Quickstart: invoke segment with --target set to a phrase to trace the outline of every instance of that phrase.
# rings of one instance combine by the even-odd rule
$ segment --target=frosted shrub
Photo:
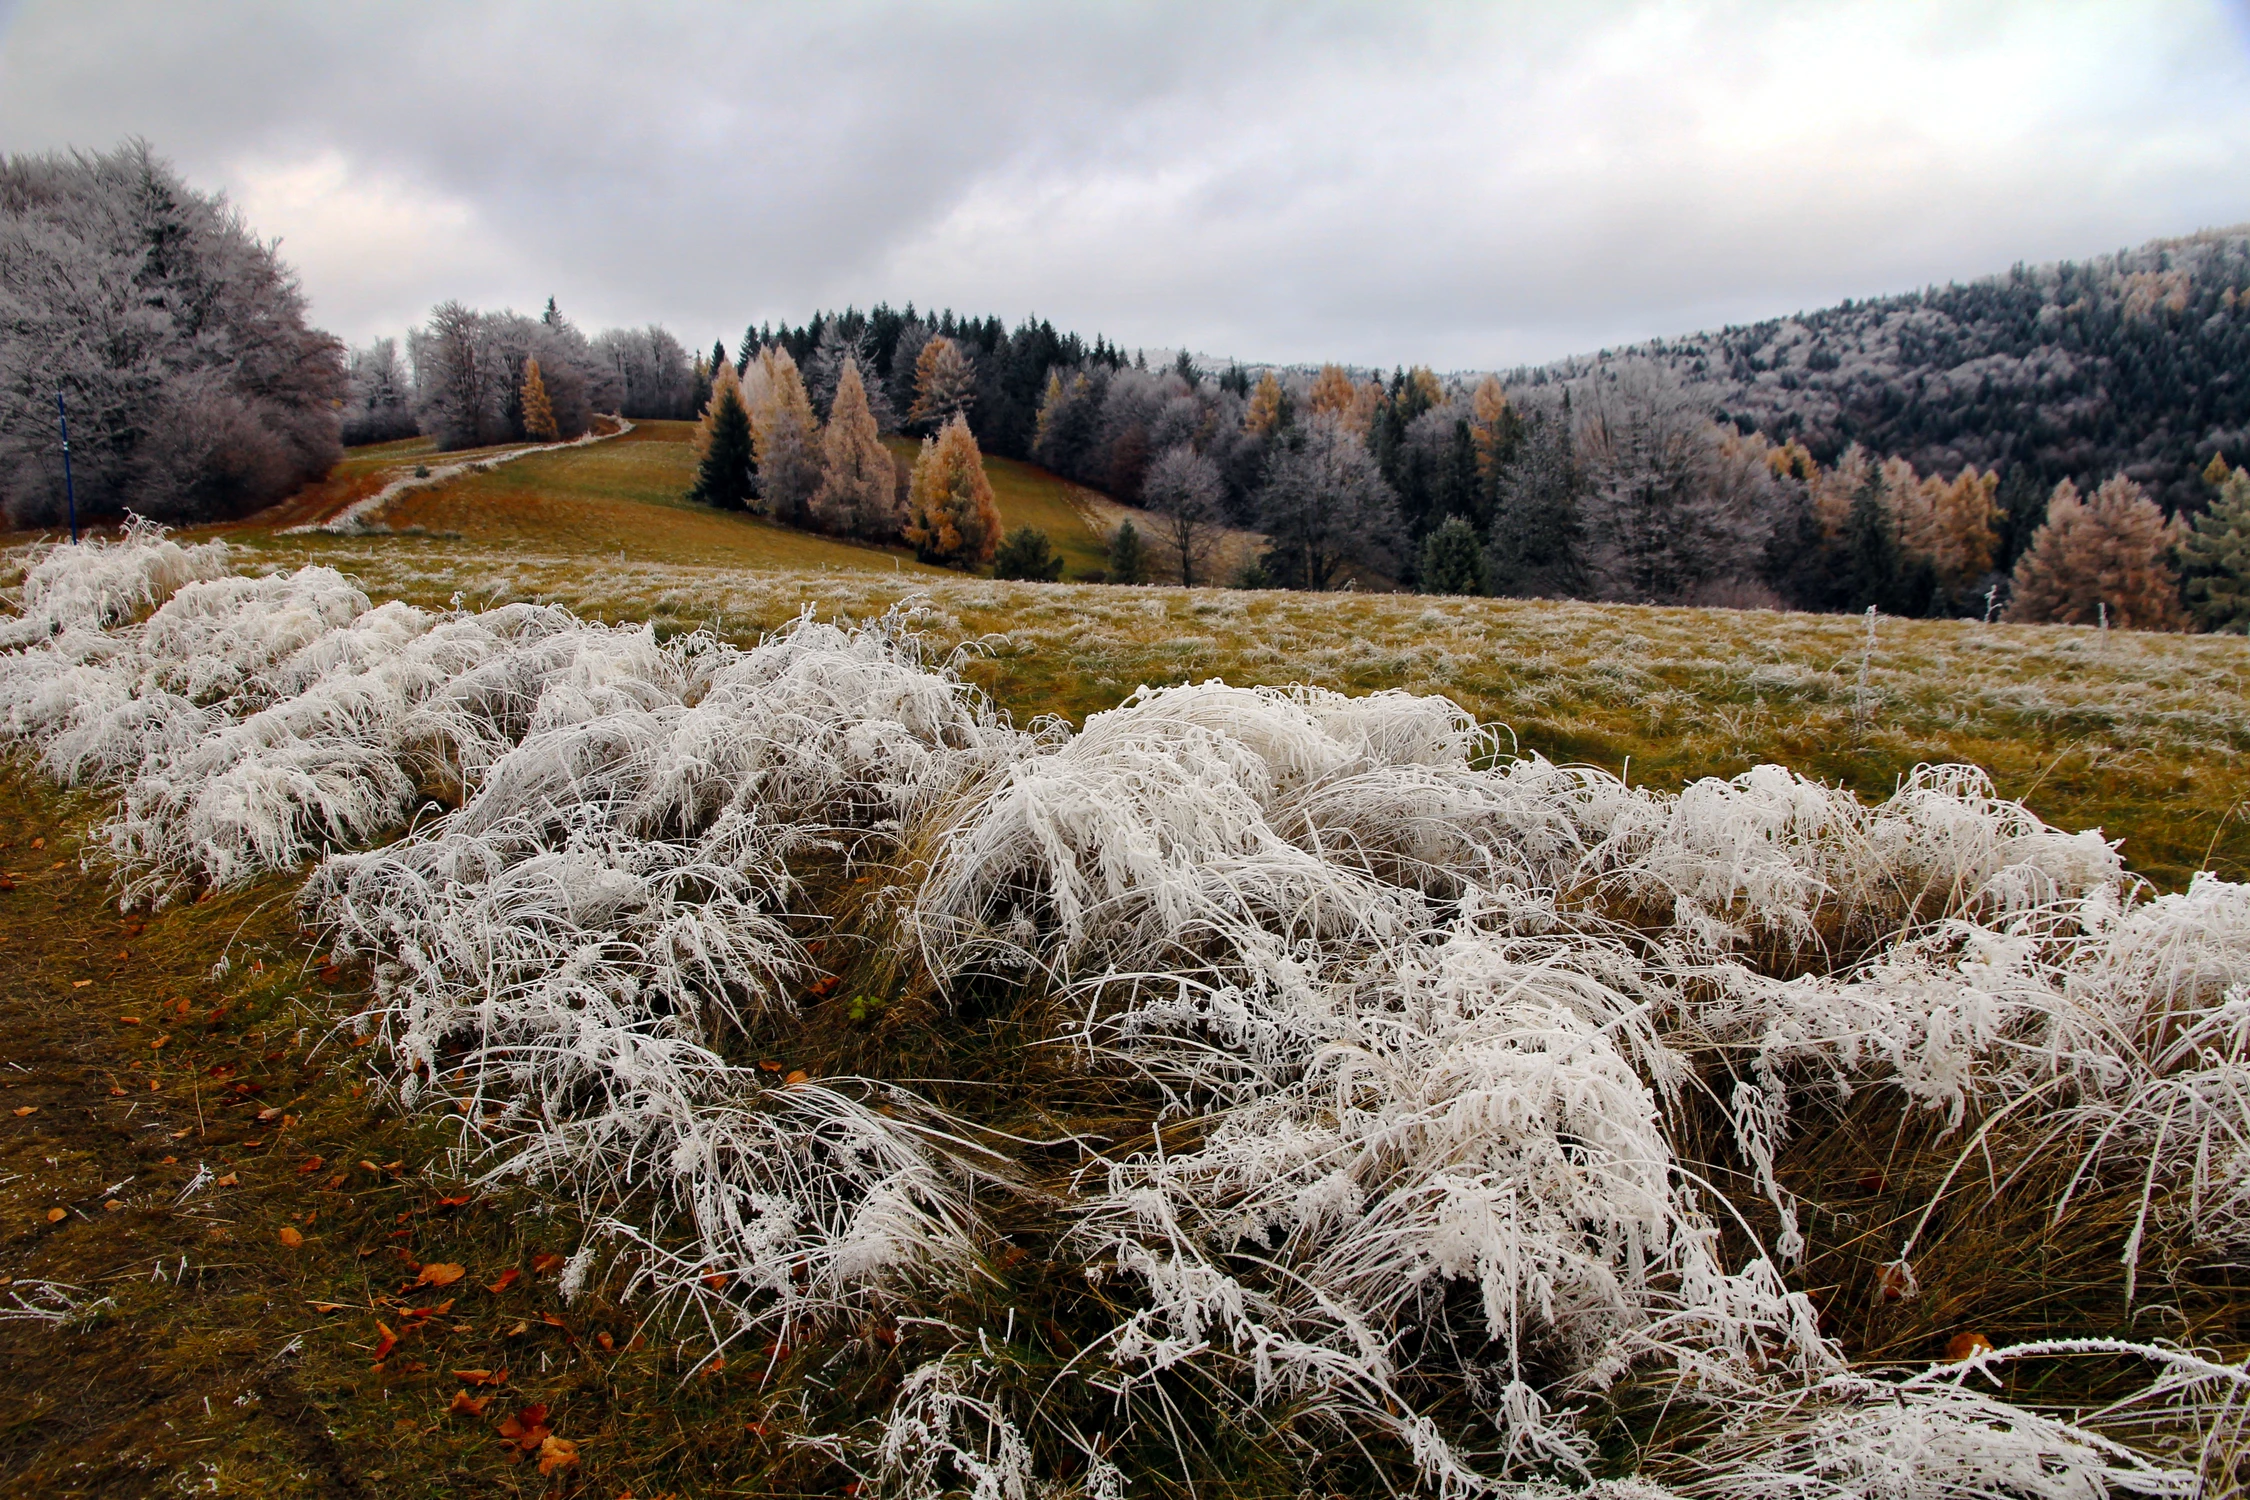
[[[2224,1463],[2250,1373],[2159,1344],[2022,1344],[1923,1375],[1853,1371],[1785,1275],[1814,1238],[1788,1183],[1790,1142],[1870,1094],[1928,1130],[1995,1184],[2054,1183],[2053,1219],[2101,1193],[2130,1212],[2115,1272],[2129,1307],[2149,1256],[2250,1249],[2250,889],[2214,880],[2153,896],[2098,836],[2052,830],[1969,767],[1924,767],[1875,805],[1771,765],[1669,794],[1516,754],[1445,699],[1203,684],[1140,691],[1083,726],[1015,729],[897,614],[857,628],[802,618],[747,649],[520,604],[472,614],[380,605],[324,567],[252,578],[140,526],[119,542],[34,552],[0,645],[0,732],[59,777],[114,793],[105,846],[129,901],[306,868],[306,918],[375,977],[359,1027],[381,1038],[391,1097],[456,1122],[464,1172],[560,1194],[586,1227],[567,1286],[648,1296],[722,1348],[757,1331],[825,1339],[887,1325],[899,1378],[863,1428],[804,1436],[895,1497],[1123,1495],[1126,1452],[1189,1451],[1226,1425],[1306,1469],[1350,1451],[1431,1493],[1677,1497],[2185,1494]],[[933,1023],[987,1046],[946,1008],[1007,1024],[1081,1107],[998,1078],[909,1083],[864,1060],[814,1078],[758,1065],[769,1046],[850,1044],[862,1059]],[[2141,1358],[2157,1371],[2142,1393],[2084,1419],[2010,1404],[1969,1384],[1996,1359]],[[1612,1404],[1641,1396],[1693,1417],[1649,1440],[1640,1478],[1598,1481]],[[915,996],[879,1026],[814,981],[868,979],[855,1008]],[[1892,1245],[1900,1285],[1945,1188]],[[1030,1237],[1049,1279],[1001,1272]]]

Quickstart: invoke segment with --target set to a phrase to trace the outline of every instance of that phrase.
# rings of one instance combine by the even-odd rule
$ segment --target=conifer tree
[[[2219,483],[2219,493],[2181,541],[2180,553],[2188,603],[2199,623],[2209,631],[2240,634],[2250,633],[2250,470],[2232,470]],[[2223,466],[2215,456],[2214,466]]]
[[[1347,422],[1357,396],[1357,389],[1346,370],[1334,364],[1325,364],[1319,371],[1306,398],[1306,408],[1310,414],[1327,416],[1341,423]]]
[[[739,381],[734,378],[731,364],[721,364],[724,376],[714,382],[714,392],[697,430],[696,445],[700,455],[697,476],[688,498],[717,508],[739,510],[747,508],[753,494],[754,473],[752,432]]]
[[[903,520],[895,504],[895,468],[872,413],[856,357],[846,356],[839,374],[829,422],[822,439],[823,473],[809,508],[815,524],[828,531],[876,539],[895,537]]]
[[[520,392],[523,426],[527,436],[538,441],[549,442],[559,441],[560,434],[536,357],[527,360]]]
[[[1145,547],[1132,521],[1126,519],[1113,536],[1108,550],[1107,576],[1109,583],[1139,585],[1147,582],[1147,560]]]
[[[1289,416],[1286,393],[1273,373],[1269,371],[1261,375],[1248,401],[1243,418],[1244,431],[1259,438],[1268,436],[1287,424]]]
[[[2203,481],[2215,489],[2224,486],[2231,472],[2221,452],[2214,451],[2211,459],[2202,472]]]
[[[975,374],[968,359],[955,339],[941,335],[932,337],[922,348],[915,365],[915,399],[909,413],[909,422],[926,427],[942,427],[955,417],[964,415],[975,399]]]
[[[2116,474],[2086,500],[2068,479],[2057,486],[2049,501],[2047,515],[2015,569],[2009,619],[2019,621],[2091,624],[2102,618],[2124,628],[2163,630],[2184,629],[2188,621],[2179,600],[2179,581],[2170,561],[2175,538],[2163,515],[2134,481]]]
[[[1022,525],[1009,533],[994,557],[993,575],[996,579],[1051,582],[1060,580],[1064,567],[1064,559],[1054,552],[1046,532]]]
[[[1512,455],[1521,424],[1511,408],[1503,387],[1496,377],[1487,374],[1478,385],[1471,398],[1470,428],[1475,447],[1478,476],[1489,489],[1497,485],[1500,472]]]
[[[902,534],[924,560],[964,568],[979,568],[993,558],[999,541],[999,517],[978,445],[964,418],[956,414],[935,437],[925,439],[910,480],[907,521]]]
[[[1431,594],[1456,595],[1482,595],[1486,589],[1486,573],[1482,551],[1473,526],[1464,518],[1457,515],[1449,517],[1425,538],[1420,561],[1420,592]]]
[[[793,357],[779,344],[761,348],[755,367],[756,374],[743,385],[756,457],[759,509],[788,525],[804,524],[809,504],[822,479],[822,456],[818,426]]]
[[[1901,573],[1902,561],[1894,519],[1879,475],[1871,472],[1854,498],[1839,539],[1839,601],[1853,612],[1874,607],[1889,613],[1903,613]]]

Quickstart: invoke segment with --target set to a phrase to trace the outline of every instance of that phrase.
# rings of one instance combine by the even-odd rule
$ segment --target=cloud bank
[[[1262,360],[1505,366],[2250,219],[2250,48],[2240,7],[2182,3],[1941,6],[1887,3],[1462,6],[1135,5],[1130,7],[673,4],[660,10],[513,4],[167,7],[35,0],[0,11],[0,149],[94,147],[142,134],[201,184],[224,188],[302,273],[318,321],[355,341],[404,328],[444,296],[535,310],[551,293],[584,324],[661,320],[692,344],[823,306],[888,300],[1049,318],[1090,334]]]

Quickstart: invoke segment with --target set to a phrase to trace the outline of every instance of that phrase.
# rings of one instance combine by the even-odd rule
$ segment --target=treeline
[[[71,475],[82,514],[116,514],[127,509],[168,521],[234,515],[266,505],[326,473],[340,455],[336,406],[346,387],[337,340],[307,325],[303,297],[288,269],[219,196],[196,192],[141,141],[111,151],[0,157],[0,510],[12,526],[57,525],[66,511],[65,475],[58,431],[58,392],[71,418]]]
[[[1852,444],[1825,464],[1807,445],[1721,421],[1694,389],[1654,362],[1610,362],[1569,381],[1443,380],[1427,369],[1397,370],[1386,380],[1341,369],[1203,372],[1184,354],[1160,370],[1029,321],[1007,334],[998,323],[877,311],[817,316],[802,328],[751,328],[734,356],[714,348],[714,398],[741,405],[740,435],[716,470],[705,439],[699,496],[841,535],[914,540],[925,557],[975,566],[994,556],[988,525],[972,547],[930,543],[913,517],[906,469],[887,488],[863,476],[877,472],[878,433],[897,421],[936,437],[1024,457],[1151,513],[1151,535],[1133,536],[1113,574],[1153,573],[1180,581],[1317,588],[1406,585],[1436,592],[2066,620],[2173,629],[2189,622],[2191,594],[2234,564],[2195,561],[2193,526],[2167,518],[2130,476],[2114,475],[2084,491],[2067,479],[2011,515],[2001,473],[1967,464],[1947,475]],[[1228,525],[1264,531],[1270,543],[1258,563],[1229,580],[1209,576],[1217,535]],[[1048,357],[1026,444],[1016,411],[986,412],[984,395],[1021,389],[1036,360]],[[1028,536],[998,553],[1003,574],[1054,577],[1053,555]],[[2216,459],[2196,484],[2216,495],[2229,475]],[[2201,607],[2205,624],[2241,628]]]
[[[445,450],[515,441],[573,439],[588,430],[596,411],[651,418],[686,418],[695,415],[709,383],[677,339],[660,327],[607,330],[589,339],[550,300],[541,316],[478,311],[451,300],[434,308],[427,324],[408,333],[404,359],[394,339],[380,339],[348,355],[348,393],[342,415],[342,440],[355,445],[426,434]],[[532,389],[544,396],[544,407],[525,398]]]
[[[2199,477],[2213,457],[2250,448],[2250,230],[2238,228],[2164,240],[2087,261],[2015,268],[2004,275],[1648,344],[1513,373],[1510,384],[1574,381],[1614,363],[1650,362],[1676,373],[1725,419],[1781,442],[1796,440],[1823,463],[1834,463],[1849,445],[1905,458],[1923,472],[1955,473],[1969,465],[2003,474],[2002,561],[2011,564],[2027,544],[2049,494],[2063,479],[2089,490],[2114,473],[2133,479],[2167,514],[2195,513],[2210,495]]]

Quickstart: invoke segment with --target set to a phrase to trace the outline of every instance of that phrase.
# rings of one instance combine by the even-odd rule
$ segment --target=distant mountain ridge
[[[2208,492],[2197,478],[2214,452],[2237,464],[2250,457],[2250,224],[2152,242],[2095,259],[2015,268],[2001,275],[1672,339],[1662,339],[1506,373],[1511,386],[1581,378],[1622,361],[1645,359],[1674,371],[1738,427],[1801,442],[1826,464],[1853,441],[1879,454],[1904,456],[1923,473],[1954,473],[1967,464],[1999,469],[2008,489],[2042,494],[2064,477],[2085,486],[2122,470],[2171,510],[2199,510]]]

